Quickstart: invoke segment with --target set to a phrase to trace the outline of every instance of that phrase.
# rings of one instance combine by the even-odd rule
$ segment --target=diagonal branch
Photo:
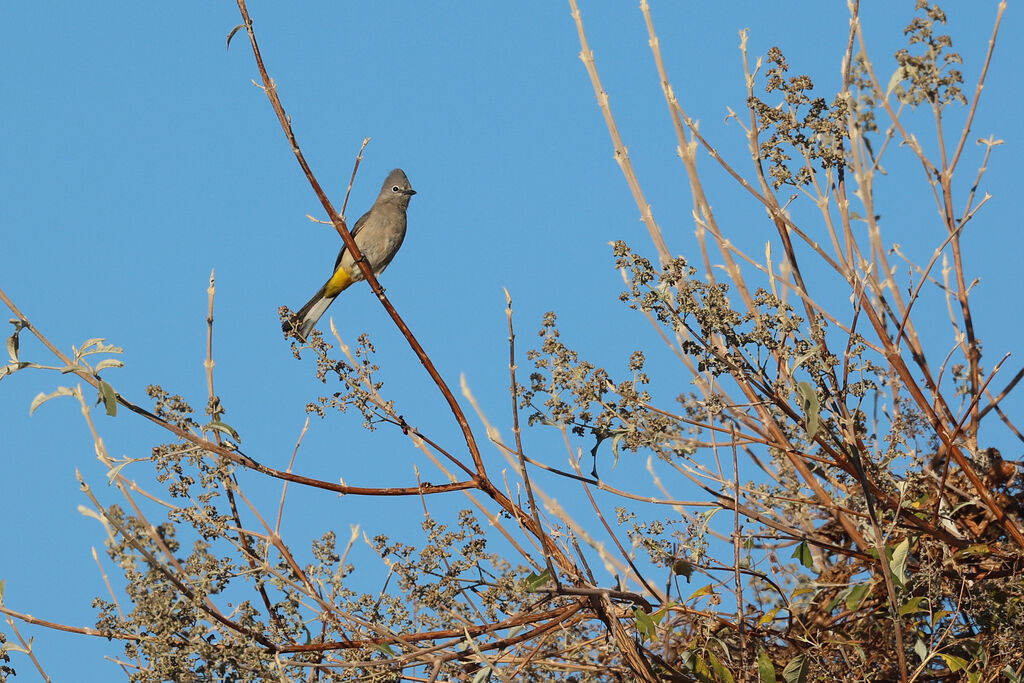
[[[456,399],[411,331],[387,298],[370,267],[352,237],[343,218],[338,214],[310,168],[296,140],[290,121],[277,94],[276,84],[268,75],[255,35],[252,22],[244,0],[237,0],[265,91],[294,154],[307,179],[362,273],[370,287],[405,338],[415,354],[445,398],[462,432],[475,465],[478,478],[485,477],[485,470],[477,443],[466,418]]]

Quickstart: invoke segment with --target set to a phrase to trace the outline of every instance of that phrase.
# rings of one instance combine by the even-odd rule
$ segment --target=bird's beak
[[[418,193],[414,190],[410,189],[406,190],[406,194],[411,195],[409,196],[414,195]]]

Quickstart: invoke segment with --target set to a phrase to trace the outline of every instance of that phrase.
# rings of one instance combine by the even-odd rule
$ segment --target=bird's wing
[[[370,214],[369,210],[361,216],[355,224],[350,233],[354,240],[365,224]],[[334,267],[335,271],[339,267],[342,259],[348,248],[343,244],[338,254]]]

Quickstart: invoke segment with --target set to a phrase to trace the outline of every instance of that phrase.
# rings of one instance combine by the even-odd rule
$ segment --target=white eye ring
[[[396,185],[397,186],[393,186],[392,190],[394,191],[392,192],[398,192],[400,188]]]

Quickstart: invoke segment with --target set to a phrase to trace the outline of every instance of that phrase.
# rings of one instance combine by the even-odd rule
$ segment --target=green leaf
[[[244,24],[239,24],[232,29],[227,36],[226,47],[229,51],[231,41],[235,34],[244,27]]]
[[[106,382],[101,380],[99,384],[99,388],[100,396],[104,404],[107,416],[116,416],[117,412],[117,400],[116,393],[111,385]]]
[[[549,581],[551,577],[548,569],[544,569],[539,575],[532,572],[529,575],[526,579],[527,591],[530,592],[534,592]]]
[[[815,592],[815,588],[811,586],[801,586],[803,587],[798,587],[792,590],[790,594],[790,599],[794,598],[799,597],[803,595],[810,594]]]
[[[240,443],[241,441],[240,437],[234,428],[227,424],[221,421],[213,421],[205,426],[204,429],[218,431],[228,435],[237,442]]]
[[[988,545],[982,544],[974,544],[962,550],[957,553],[957,556],[963,558],[972,558],[983,557],[991,554],[992,550]],[[963,506],[972,505],[968,502],[963,504]]]
[[[890,561],[890,569],[894,578],[900,586],[904,586],[906,582],[906,576],[905,572],[909,551],[910,543],[910,539],[906,538],[897,545],[893,552],[892,558]]]
[[[797,384],[796,390],[799,406],[805,417],[806,428],[809,436],[813,438],[818,431],[820,403],[817,397],[813,386],[810,382],[802,381]]]
[[[850,587],[846,592],[847,593],[845,603],[848,610],[857,610],[870,591],[870,584],[862,583]]]
[[[696,590],[687,600],[688,601],[700,596],[707,595],[713,595],[714,593],[711,583],[703,587]]]
[[[388,644],[384,643],[376,643],[378,644],[373,644],[373,648],[391,657],[395,657],[395,652]]]
[[[793,558],[797,559],[805,568],[813,568],[813,557],[806,541],[802,541],[796,548],[791,556]]]
[[[675,601],[666,602],[663,607],[650,615],[655,624],[659,624],[665,618],[672,607],[676,606]]]
[[[906,601],[899,609],[899,615],[902,616],[918,612],[926,612],[927,608],[920,605],[928,599],[924,596],[917,596]]]
[[[59,387],[58,389],[50,394],[40,393],[34,398],[30,406],[30,415],[32,415],[39,406],[53,398],[61,396],[75,396],[74,392],[72,389],[65,387]]]
[[[711,665],[711,667],[717,679],[729,683],[734,683],[734,678],[730,670],[726,668],[710,650],[706,650],[705,653]]]
[[[642,643],[650,640],[657,641],[657,625],[651,616],[638,607],[634,611],[637,629],[640,635]]]
[[[771,660],[763,649],[759,651],[757,664],[758,670],[758,674],[760,683],[776,683],[776,676],[774,666]]]
[[[790,372],[791,376],[801,365],[814,356],[819,353],[820,348],[816,345],[809,350],[794,359],[794,363]]]
[[[809,662],[804,655],[798,655],[791,660],[786,666],[783,671],[783,679],[788,683],[805,683],[807,674],[809,669]]]
[[[1009,665],[1008,665],[1002,670],[1002,674],[1007,678],[1008,683],[1021,683],[1022,679],[1018,676],[1014,669]],[[0,598],[2,598],[2,586],[0,586]]]
[[[951,672],[956,672],[965,669],[968,665],[968,661],[962,658],[949,654],[940,653],[940,657],[945,661]]]

